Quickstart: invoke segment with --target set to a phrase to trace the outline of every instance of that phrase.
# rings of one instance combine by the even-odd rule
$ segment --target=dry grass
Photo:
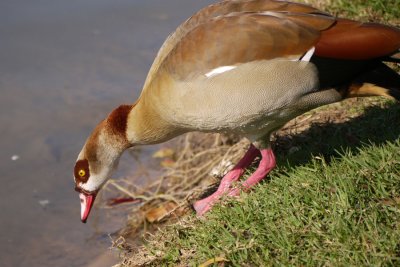
[[[135,180],[143,179],[141,173],[132,177],[114,180],[110,180],[105,186],[105,190],[111,190],[118,194],[123,198],[129,197],[141,201],[140,204],[133,205],[131,215],[128,220],[128,227],[123,231],[123,235],[136,238],[148,226],[146,221],[156,222],[160,223],[177,215],[181,215],[189,210],[193,199],[197,199],[202,194],[211,186],[217,184],[219,180],[228,169],[233,166],[232,162],[236,162],[244,153],[249,143],[246,139],[239,140],[234,137],[229,137],[217,134],[189,133],[177,139],[173,147],[160,149],[159,154],[163,154],[164,149],[168,151],[167,155],[162,160],[160,165],[164,165],[161,171],[161,175],[151,184],[143,188],[134,185]]]

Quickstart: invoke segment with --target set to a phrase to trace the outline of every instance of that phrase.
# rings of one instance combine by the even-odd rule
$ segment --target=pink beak
[[[79,195],[81,204],[81,221],[84,223],[86,223],[88,217],[94,202],[96,195],[96,194],[89,195],[89,194],[80,193]]]

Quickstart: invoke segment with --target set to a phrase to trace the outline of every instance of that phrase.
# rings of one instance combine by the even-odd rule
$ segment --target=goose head
[[[75,190],[79,193],[81,204],[81,220],[85,223],[88,217],[97,194],[104,184],[109,179],[116,168],[120,157],[123,151],[131,145],[126,138],[127,117],[131,108],[130,106],[120,106],[109,115],[106,119],[99,123],[86,141],[79,155],[75,164],[74,171]]]
[[[81,151],[78,156],[74,169],[75,190],[79,193],[81,204],[81,220],[85,223],[88,217],[97,194],[102,187],[111,176],[113,172],[117,167],[121,154],[128,148],[138,145],[159,143],[172,138],[182,133],[182,130],[166,123],[155,113],[149,108],[138,102],[132,105],[121,105],[110,113],[104,120],[99,123],[86,141]]]

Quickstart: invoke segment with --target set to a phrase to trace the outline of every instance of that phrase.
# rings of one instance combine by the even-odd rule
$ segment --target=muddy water
[[[0,266],[86,266],[104,252],[110,244],[107,235],[117,230],[123,223],[127,210],[115,209],[111,213],[95,209],[87,225],[82,224],[79,219],[79,202],[77,194],[73,191],[72,168],[78,152],[91,129],[112,109],[123,102],[133,102],[138,94],[154,55],[164,39],[177,25],[196,10],[212,2],[204,0],[35,0],[1,0],[0,5],[0,219]],[[125,155],[120,166],[120,174],[128,173],[136,164],[129,155]],[[143,150],[142,158],[146,159],[152,148]]]

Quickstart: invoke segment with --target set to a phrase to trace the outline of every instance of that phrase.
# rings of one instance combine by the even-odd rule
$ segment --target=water
[[[110,213],[104,211],[94,210],[86,226],[80,222],[79,198],[73,189],[72,169],[78,153],[91,130],[108,113],[120,104],[133,102],[138,95],[154,56],[165,38],[181,22],[198,9],[212,2],[203,0],[39,0],[1,0],[0,5],[0,210],[0,266],[86,266],[104,252],[110,244],[107,236],[123,225],[127,210],[117,209]],[[128,173],[135,165],[131,157],[125,154],[119,173]],[[152,148],[146,148],[141,156],[146,159]]]

